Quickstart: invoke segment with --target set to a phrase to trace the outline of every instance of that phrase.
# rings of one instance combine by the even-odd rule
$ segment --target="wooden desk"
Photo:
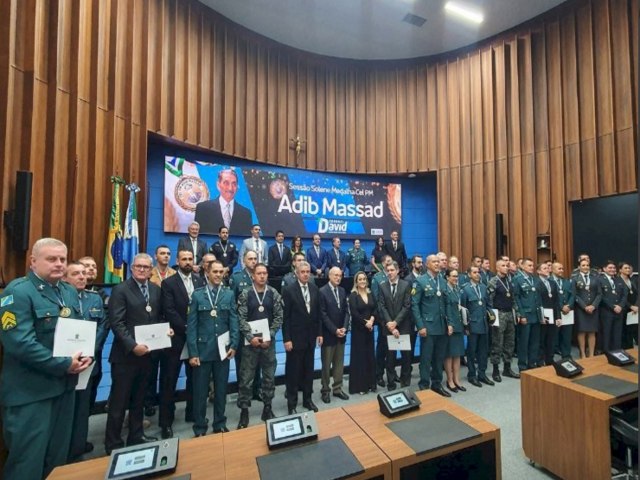
[[[524,454],[532,461],[565,479],[609,479],[611,463],[609,421],[609,407],[638,397],[637,393],[618,398],[574,383],[569,379],[557,376],[553,366],[524,371],[521,377],[522,429]],[[575,378],[582,378],[599,374],[604,374],[638,384],[637,374],[608,364],[605,355],[577,360],[584,368],[583,374]],[[639,357],[636,350],[628,350],[635,357]]]
[[[194,439],[179,440],[179,461],[175,473],[157,478],[171,478],[183,474],[191,473],[192,480],[204,479],[208,480],[225,478],[225,464],[223,454],[223,434],[216,434]],[[54,470],[48,479],[73,480],[104,480],[110,457],[103,457],[59,467]]]
[[[340,407],[316,413],[319,432],[319,440],[340,436],[365,469],[364,473],[349,478],[358,479],[383,478],[387,480],[391,479],[391,464],[387,457]],[[259,478],[259,472],[255,458],[269,453],[266,441],[266,428],[264,424],[246,429],[223,434],[226,478],[230,480],[235,479],[242,480]]]
[[[401,479],[402,468],[424,463],[439,457],[444,457],[462,450],[483,444],[492,443],[495,453],[496,478],[501,479],[500,436],[499,428],[476,415],[466,410],[452,401],[430,391],[421,391],[416,392],[422,403],[420,409],[403,415],[397,419],[416,417],[440,410],[445,411],[482,433],[482,436],[419,455],[384,425],[396,419],[388,419],[380,413],[377,400],[343,408],[347,413],[367,434],[375,443],[391,460],[393,479]],[[425,434],[437,435],[437,432],[425,432]]]

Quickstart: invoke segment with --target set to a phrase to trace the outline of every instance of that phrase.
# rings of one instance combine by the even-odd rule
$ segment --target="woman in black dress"
[[[386,255],[386,251],[384,248],[384,237],[378,237],[375,245],[372,251],[370,259],[372,265],[374,269],[373,272],[375,273],[384,271],[382,264],[382,258]]]
[[[375,319],[376,304],[369,288],[366,274],[362,271],[355,274],[353,288],[349,298],[349,304],[351,315],[351,341],[350,360],[349,393],[353,394],[358,393],[363,394],[376,389],[374,345],[374,337],[373,330]]]

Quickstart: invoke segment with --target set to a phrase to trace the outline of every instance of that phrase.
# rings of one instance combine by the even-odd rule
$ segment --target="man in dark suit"
[[[193,271],[197,273],[199,272],[203,257],[207,252],[207,245],[205,241],[199,239],[198,236],[201,228],[199,222],[192,222],[188,228],[188,236],[179,239],[177,250],[178,252],[182,250],[190,250],[194,256],[194,264]]]
[[[398,231],[395,230],[391,232],[391,240],[385,242],[384,247],[386,251],[398,265],[401,272],[405,272],[406,268],[407,260],[407,256],[405,246],[403,242],[399,241],[399,236]]]
[[[217,242],[211,245],[209,252],[216,256],[214,257],[223,264],[225,271],[225,283],[227,282],[234,269],[238,262],[239,256],[238,250],[235,244],[229,240],[229,229],[223,225],[218,231],[219,239]]]
[[[323,342],[321,350],[322,371],[321,375],[322,383],[321,394],[323,403],[330,403],[330,391],[333,390],[333,396],[346,400],[350,397],[342,390],[344,363],[345,342],[349,324],[349,313],[346,293],[340,285],[342,278],[342,270],[338,267],[332,267],[329,271],[328,276],[329,282],[319,290]],[[333,379],[333,384],[331,389],[329,383],[331,375]]]
[[[312,275],[316,277],[321,277],[324,275],[328,260],[326,250],[321,247],[321,236],[317,233],[313,235],[313,245],[307,249],[306,255],[306,259],[310,266]]]
[[[378,318],[381,324],[382,331],[386,331],[387,336],[393,336],[397,338],[401,335],[411,335],[414,329],[413,320],[411,312],[411,287],[408,282],[399,278],[399,270],[396,261],[386,266],[386,270],[388,281],[381,284],[378,299]],[[402,388],[410,385],[412,350],[401,350],[401,368],[400,381]],[[396,389],[397,374],[395,370],[396,350],[388,350],[386,357],[387,387],[389,391]]]
[[[310,267],[307,262],[300,262],[296,268],[297,282],[290,285],[283,290],[284,309],[283,314],[283,340],[286,353],[286,360],[285,371],[287,395],[288,414],[296,413],[299,385],[303,386],[303,406],[309,410],[318,411],[317,407],[313,402],[311,397],[312,393],[314,365],[314,354],[316,343],[321,347],[323,340],[319,304],[319,290],[314,284],[309,283]]]
[[[600,304],[600,319],[598,340],[599,346],[601,351],[608,351],[620,349],[622,346],[622,335],[624,320],[622,314],[627,305],[627,292],[620,278],[616,276],[616,264],[611,260],[607,260],[603,268],[603,272],[600,277],[600,282],[602,294],[602,300]]]
[[[162,438],[171,438],[173,434],[172,427],[175,414],[175,391],[181,365],[180,359],[186,340],[187,313],[192,293],[196,289],[205,285],[205,281],[198,275],[192,274],[193,268],[193,254],[191,250],[183,250],[178,252],[178,274],[168,278],[161,283],[163,313],[174,332],[171,348],[162,351],[160,359],[160,401],[159,424],[162,433]],[[187,401],[185,415],[185,421],[193,421],[192,388],[192,369],[185,358],[186,387]]]
[[[250,210],[238,203],[234,198],[238,189],[238,180],[237,173],[231,169],[225,169],[220,171],[218,175],[217,186],[220,195],[216,199],[201,202],[196,205],[195,221],[199,223],[203,232],[209,234],[214,234],[221,226],[225,226],[232,232],[248,231],[253,224],[252,217]]]
[[[269,248],[268,255],[268,272],[269,278],[279,277],[283,277],[291,271],[292,257],[290,248],[284,245],[285,236],[283,230],[277,230],[275,237],[276,243]]]
[[[137,326],[163,322],[161,294],[160,288],[148,281],[152,265],[152,258],[144,252],[135,256],[131,267],[132,277],[113,288],[109,304],[109,322],[114,334],[114,338],[109,359],[111,364],[112,383],[105,435],[105,450],[108,455],[112,450],[124,446],[121,435],[125,412],[129,408],[129,430],[127,445],[133,445],[156,439],[143,436],[143,406],[146,387],[151,370],[151,362],[150,351],[147,345],[138,343],[135,338],[135,326]],[[171,329],[168,334],[173,335]]]
[[[344,272],[346,264],[347,258],[346,253],[341,250],[341,241],[339,237],[334,237],[332,240],[332,248],[327,251],[327,265],[326,269],[327,275],[331,268],[337,267]]]

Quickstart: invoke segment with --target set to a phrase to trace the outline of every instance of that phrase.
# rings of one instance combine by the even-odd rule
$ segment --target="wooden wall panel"
[[[436,171],[438,183],[440,249],[459,256],[465,265],[472,253],[495,255],[495,212],[505,214],[510,256],[535,255],[536,235],[550,232],[554,256],[571,264],[570,201],[637,191],[637,157],[638,0],[583,0],[459,53],[401,62],[344,62],[296,51],[257,36],[230,23],[195,0],[57,0],[7,0],[0,3],[0,168],[5,180],[0,198],[3,210],[10,209],[15,169],[31,169],[35,175],[33,209],[31,239],[53,234],[71,243],[73,254],[90,253],[102,259],[111,199],[109,175],[118,174],[143,186],[139,201],[146,200],[147,131],[226,154],[273,164],[319,170],[387,174]],[[25,257],[9,251],[7,232],[0,236],[0,261],[9,277],[24,271]],[[306,141],[299,157],[290,148],[289,139],[297,135]],[[53,202],[60,207],[55,215],[46,207]],[[146,208],[138,206],[144,228]]]

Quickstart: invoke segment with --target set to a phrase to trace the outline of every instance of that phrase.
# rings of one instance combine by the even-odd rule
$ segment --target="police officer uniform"
[[[579,333],[586,332],[597,332],[599,323],[599,312],[598,308],[602,299],[600,284],[597,276],[591,272],[587,274],[578,272],[573,274],[572,279],[575,284],[575,324]],[[586,307],[592,305],[596,309],[590,314],[585,311]],[[591,356],[595,353],[591,351]]]
[[[412,290],[412,310],[418,332],[425,328],[427,333],[426,337],[421,337],[420,354],[420,375],[419,386],[421,390],[430,388],[439,393],[444,392],[442,385],[443,375],[443,365],[448,343],[445,316],[445,305],[443,293],[446,289],[444,281],[438,276],[433,277],[429,271],[416,279],[415,286]],[[450,396],[446,391],[446,396]]]
[[[256,347],[249,345],[242,345],[243,357],[238,378],[239,390],[237,404],[240,409],[248,409],[251,404],[252,389],[256,368],[260,367],[262,374],[262,380],[261,391],[264,404],[263,418],[269,416],[267,410],[270,411],[275,389],[275,373],[277,365],[275,347],[276,341],[275,336],[282,326],[283,318],[282,297],[272,286],[267,286],[263,293],[248,289],[242,292],[238,300],[238,314],[241,344],[244,344],[244,340],[249,341],[253,338],[250,322],[262,319],[268,319],[271,340],[268,348]]]
[[[513,286],[514,304],[516,311],[516,318],[526,318],[526,324],[518,323],[516,328],[517,342],[518,368],[520,372],[538,366],[540,349],[540,317],[541,313],[540,309],[542,305],[537,289],[534,277],[522,271],[520,275],[513,277]]]
[[[445,293],[445,311],[447,327],[452,327],[453,333],[448,336],[446,358],[462,357],[465,353],[464,340],[464,329],[460,307],[460,291],[457,287],[452,287],[448,283]]]
[[[0,297],[0,338],[3,348],[3,367],[0,379],[0,402],[2,409],[4,437],[9,453],[3,471],[5,479],[37,479],[47,477],[55,467],[66,464],[73,425],[76,376],[67,373],[72,361],[71,357],[52,357],[54,334],[59,316],[80,318],[78,296],[75,288],[60,280],[54,287],[30,271],[26,276],[11,281]]]
[[[188,350],[190,359],[196,357],[200,358],[200,366],[193,367],[193,400],[194,420],[193,431],[197,437],[206,434],[208,423],[206,412],[209,381],[213,373],[214,391],[214,398],[213,402],[214,414],[212,425],[214,432],[220,432],[226,429],[225,405],[230,363],[228,359],[221,360],[218,344],[218,337],[229,331],[229,343],[228,348],[237,348],[239,336],[236,302],[232,292],[228,287],[221,285],[214,287],[208,285],[197,289],[193,293],[189,309],[186,334]]]
[[[75,406],[73,426],[73,430],[69,455],[69,460],[72,461],[87,452],[88,422],[90,411],[91,396],[93,384],[96,380],[97,374],[94,367],[85,390],[77,390],[75,396]],[[94,358],[94,362],[102,361],[97,356],[109,332],[109,329],[106,316],[104,311],[102,299],[98,293],[90,290],[82,290],[78,292],[80,311],[82,318],[88,321],[92,321],[97,323],[96,330],[96,350]]]
[[[365,267],[368,262],[367,253],[361,248],[357,249],[353,248],[350,248],[347,253],[346,261],[346,265],[348,268],[349,276],[353,277],[357,273],[360,271],[365,271]]]
[[[504,364],[503,373],[506,377],[519,378],[519,374],[515,372],[511,369],[511,359],[513,356],[515,348],[515,329],[513,287],[512,282],[507,274],[503,277],[496,275],[489,280],[489,284],[487,288],[488,294],[488,303],[490,308],[498,311],[498,326],[492,327],[491,346],[491,352],[490,356],[493,367],[493,372],[492,376],[495,381],[501,381],[499,365],[502,360]]]
[[[575,284],[573,280],[559,277],[553,275],[549,278],[557,285],[561,311],[566,307],[571,311],[574,309],[575,297]],[[557,342],[562,359],[567,359],[571,358],[571,343],[573,331],[573,325],[565,325],[564,321],[558,332],[558,340]]]
[[[460,304],[468,310],[468,326],[469,332],[467,348],[468,381],[475,386],[482,386],[480,382],[490,385],[495,385],[486,375],[487,362],[488,356],[488,339],[487,308],[488,298],[487,287],[482,283],[476,283],[471,281],[461,289],[460,298]]]

